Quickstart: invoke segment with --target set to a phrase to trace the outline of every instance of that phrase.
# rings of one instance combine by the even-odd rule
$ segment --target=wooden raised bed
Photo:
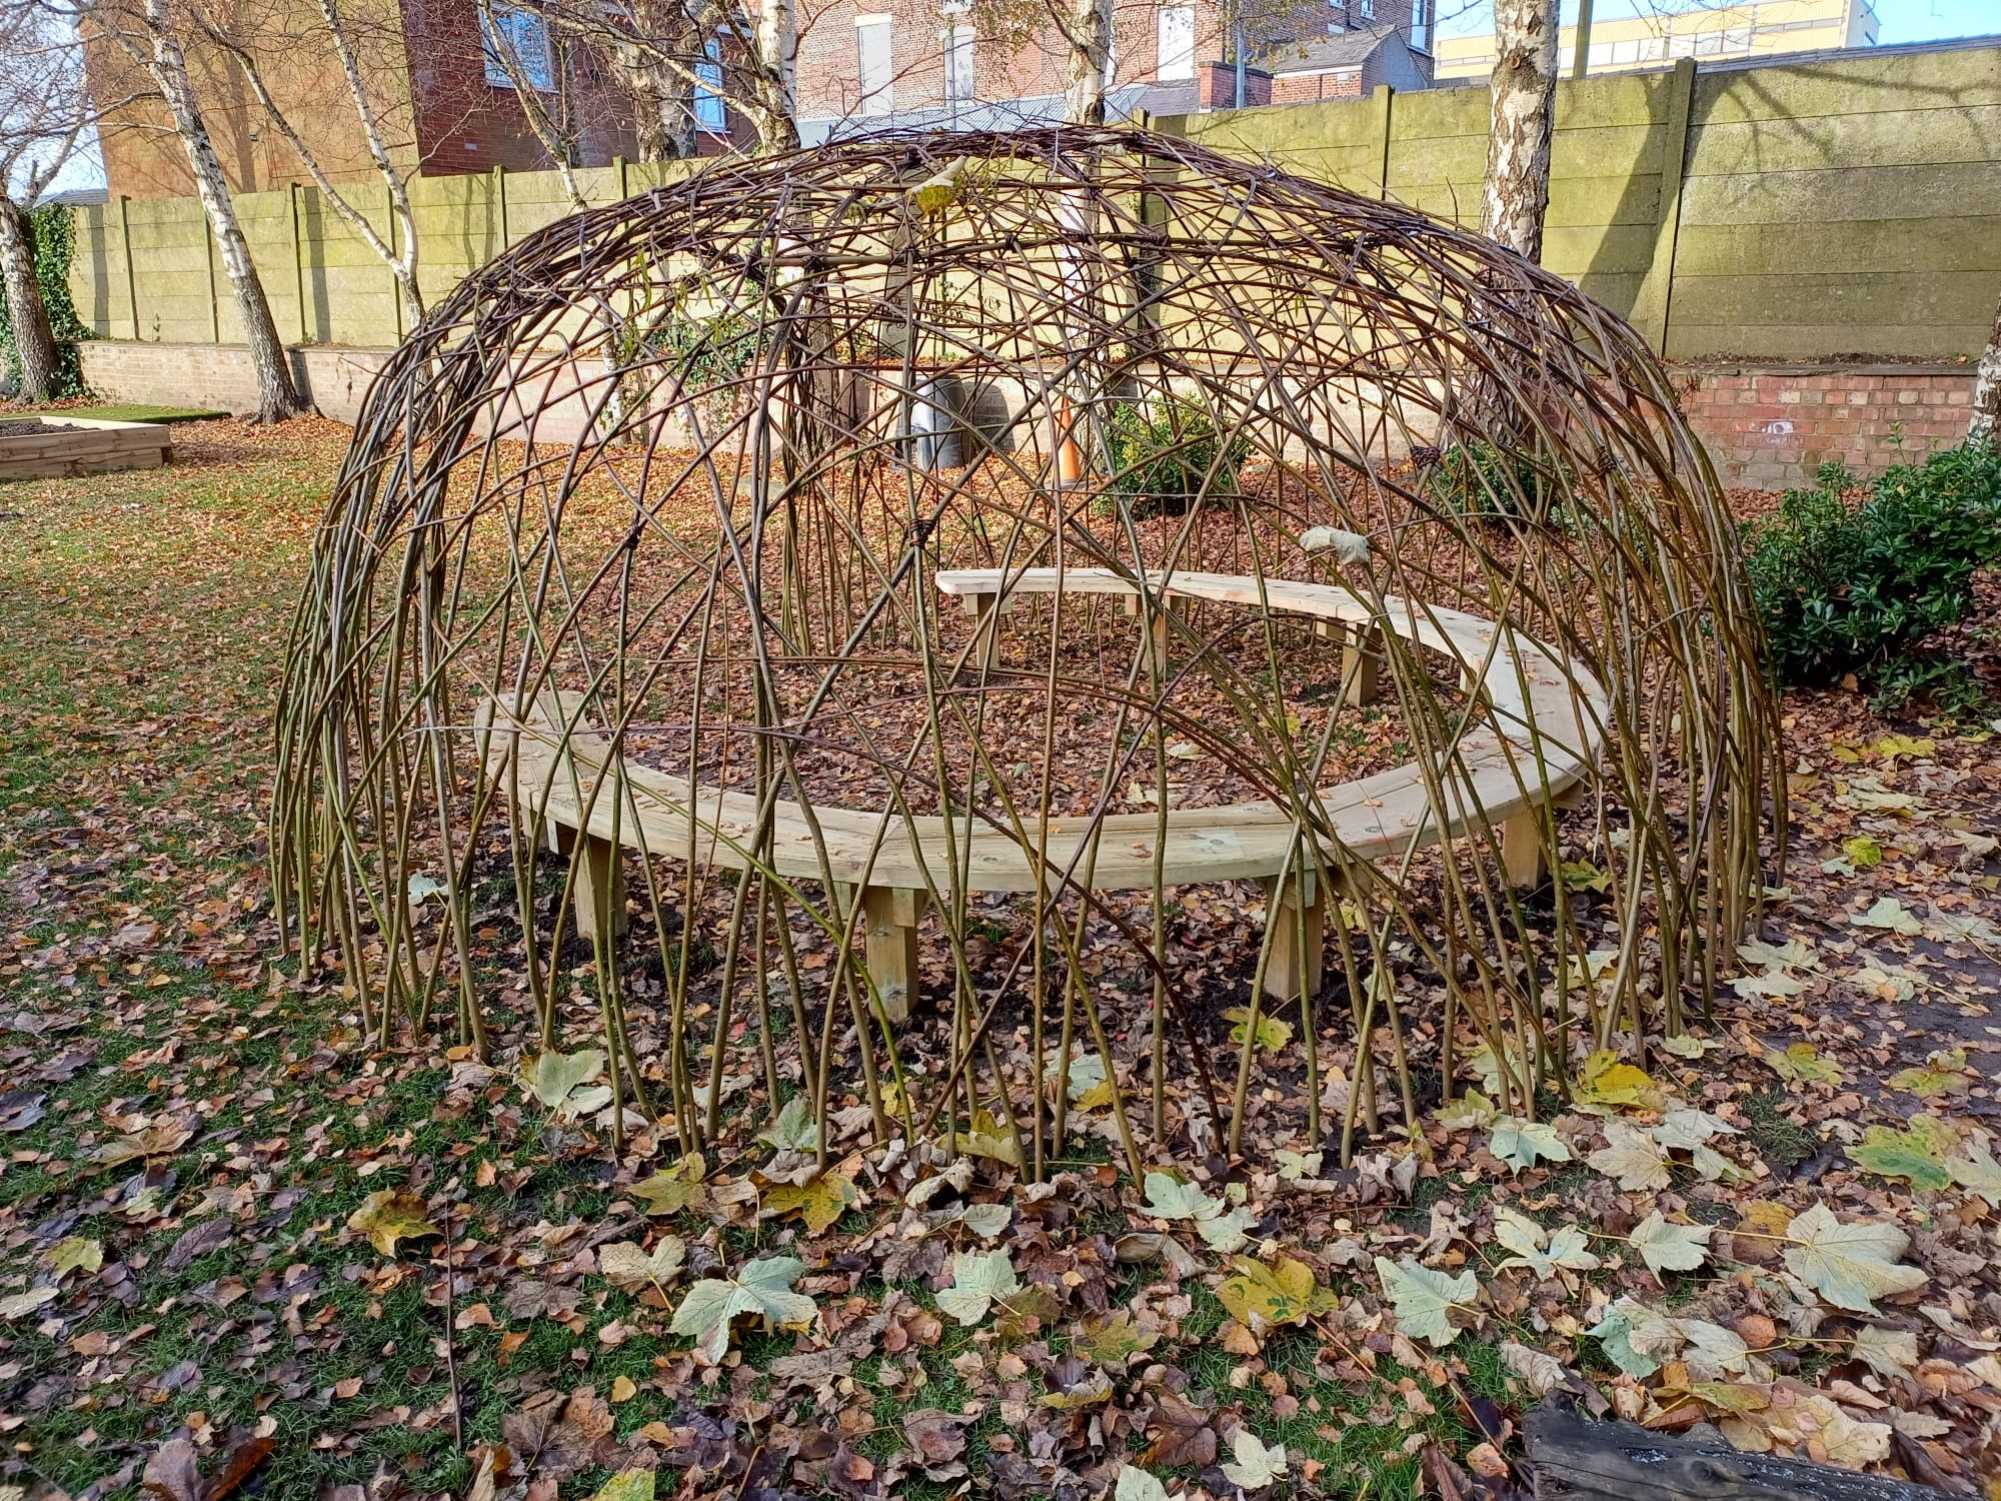
[[[168,431],[158,424],[59,416],[11,420],[37,423],[40,430],[6,434],[9,419],[0,418],[0,481],[55,476],[67,476],[163,466],[172,457]]]

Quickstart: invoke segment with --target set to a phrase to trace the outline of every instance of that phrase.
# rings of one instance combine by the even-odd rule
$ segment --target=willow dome
[[[894,134],[737,163],[550,225],[467,280],[399,348],[371,389],[315,548],[283,691],[273,860],[289,917],[309,951],[343,966],[378,1037],[448,1012],[480,1047],[575,1050],[596,1033],[620,1107],[593,1117],[614,1136],[653,1121],[687,1148],[751,1140],[795,1096],[819,1122],[818,1150],[917,1137],[1047,1170],[1094,1136],[1128,1165],[1259,1142],[1347,1149],[1472,1085],[1523,1115],[1587,1053],[1679,1033],[1757,903],[1765,800],[1782,794],[1758,637],[1715,478],[1644,341],[1561,278],[1426,216],[1140,132],[1062,127],[994,135]]]

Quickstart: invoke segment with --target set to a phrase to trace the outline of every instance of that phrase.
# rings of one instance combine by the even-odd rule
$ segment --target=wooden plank
[[[1945,1492],[1900,1480],[1807,1461],[1738,1451],[1719,1435],[1704,1437],[1667,1435],[1619,1422],[1596,1422],[1547,1404],[1529,1415],[1526,1447],[1536,1501],[1939,1501]]]

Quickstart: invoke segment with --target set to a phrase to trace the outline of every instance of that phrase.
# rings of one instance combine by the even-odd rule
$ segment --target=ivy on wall
[[[52,391],[58,398],[87,395],[77,343],[93,333],[78,317],[70,295],[69,274],[75,246],[75,216],[70,204],[46,204],[24,214],[24,225],[37,280],[56,345],[57,359]],[[8,375],[17,383],[20,377],[19,363],[5,298],[0,296],[0,352],[4,352]]]

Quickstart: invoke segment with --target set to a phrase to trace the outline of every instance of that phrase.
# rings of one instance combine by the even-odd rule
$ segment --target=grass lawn
[[[1717,1137],[1739,1178],[1712,1180],[1682,1156],[1662,1165],[1673,1187],[1631,1193],[1585,1163],[1604,1121],[1563,1117],[1564,1158],[1515,1172],[1484,1149],[1485,1132],[1434,1128],[1416,1177],[1385,1154],[1337,1180],[1248,1184],[1261,1216],[1244,1256],[1301,1258],[1326,1297],[1318,1312],[1276,1329],[1252,1329],[1226,1307],[1228,1262],[1178,1226],[1200,1270],[1173,1273],[1130,1235],[1176,1228],[1138,1211],[1111,1168],[1082,1167],[1054,1194],[1028,1195],[985,1173],[964,1198],[1010,1209],[1002,1241],[904,1207],[897,1187],[864,1176],[861,1202],[818,1237],[739,1198],[656,1216],[632,1189],[672,1156],[647,1135],[620,1162],[596,1135],[536,1105],[510,1072],[525,1037],[507,1034],[491,1067],[429,1038],[364,1048],[353,995],[281,964],[263,860],[272,702],[302,566],[347,430],[307,420],[268,433],[230,421],[178,428],[170,469],[0,487],[0,1435],[0,1495],[131,1497],[186,1462],[213,1479],[239,1459],[261,1497],[591,1496],[621,1469],[659,1467],[659,1495],[1099,1495],[1127,1462],[1186,1494],[1228,1495],[1237,1432],[1287,1454],[1266,1492],[1404,1501],[1447,1483],[1494,1495],[1520,1418],[1553,1379],[1607,1392],[1630,1417],[1691,1407],[1703,1352],[1623,1375],[1585,1332],[1622,1295],[1725,1330],[1748,1352],[1715,1377],[1771,1406],[1836,1377],[1877,1404],[1830,1410],[1888,1435],[1886,1412],[1925,1412],[1948,1431],[1908,1441],[1950,1465],[1995,1403],[1933,1369],[1927,1384],[1856,1361],[1856,1320],[1779,1280],[1771,1225],[1819,1200],[1914,1229],[1967,1348],[1999,1322],[1983,1202],[1962,1191],[1916,1203],[1908,1183],[1863,1173],[1838,1150],[1872,1121],[1993,1102],[1983,1018],[1995,985],[1977,950],[1850,923],[1881,891],[1816,869],[1855,832],[1856,732],[1838,702],[1798,701],[1801,895],[1816,915],[1770,935],[1817,934],[1828,960],[1781,996],[1729,998],[1712,1034],[1740,1039],[1704,1062],[1654,1059],[1659,1086],[1755,1135]],[[1983,740],[1859,757],[1877,792],[1906,792],[1925,812],[1884,831],[1904,901],[1968,912],[1993,899],[1992,870],[1952,854],[1994,785]],[[742,1324],[723,1363],[703,1364],[669,1322],[689,1283],[793,1254],[817,1315],[808,1329]],[[1384,1294],[1375,1258],[1478,1275],[1446,1341],[1408,1337]],[[1528,1276],[1495,1239],[1493,1209],[1511,1206],[1545,1229],[1582,1221],[1594,1267]],[[1679,1224],[1721,1225],[1701,1270],[1649,1272],[1626,1238],[1656,1208]],[[937,1296],[996,1243],[1007,1247],[1023,1289],[968,1324]],[[1962,1049],[1944,1104],[1860,1085],[1934,1053],[1947,1026]],[[349,1218],[385,1189],[414,1195],[419,1225],[386,1255]],[[608,1247],[658,1248],[679,1237],[688,1269],[660,1283],[606,1272]],[[1753,1036],[1808,1047],[1834,1081],[1764,1064]],[[1884,1304],[1885,1327],[1944,1342],[1909,1295]],[[1846,1450],[1856,1462],[1886,1463],[1888,1437]],[[1935,996],[1946,961],[1959,978],[1953,1007]]]

